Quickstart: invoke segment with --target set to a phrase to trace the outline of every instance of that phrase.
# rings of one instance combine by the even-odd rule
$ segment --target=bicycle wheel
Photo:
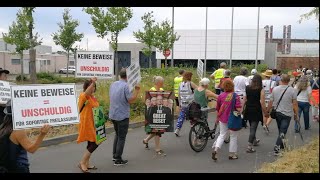
[[[196,152],[200,152],[206,147],[208,139],[208,136],[205,136],[206,131],[206,127],[205,123],[199,122],[198,122],[192,127],[191,128],[189,134],[189,143],[191,148]]]

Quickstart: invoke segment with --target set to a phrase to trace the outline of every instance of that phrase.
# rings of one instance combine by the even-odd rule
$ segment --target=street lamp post
[[[256,52],[255,65],[255,69],[257,69],[258,59],[258,49],[259,35],[259,27],[260,13],[260,7],[258,7],[258,13],[257,28],[257,32],[256,47]]]
[[[174,52],[174,44],[173,42],[171,53],[171,67],[175,66],[174,65],[174,56],[173,58]],[[174,33],[174,7],[172,7],[172,30],[173,28],[172,32],[172,36]]]
[[[206,75],[207,60],[206,57],[207,59],[207,30],[208,16],[208,7],[206,7],[206,22],[205,37],[205,51],[204,66],[204,76],[203,77],[207,76]]]
[[[232,11],[231,26],[231,37],[230,52],[230,58],[229,67],[231,70],[232,66],[232,55],[233,41],[233,25],[234,11],[234,7],[232,7]]]

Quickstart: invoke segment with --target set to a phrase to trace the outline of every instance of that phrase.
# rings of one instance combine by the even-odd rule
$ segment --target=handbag
[[[288,88],[290,86],[288,86],[282,94],[280,98],[276,107],[277,108],[272,107],[272,109],[270,113],[270,116],[272,119],[276,119],[276,110],[278,107],[280,103],[280,101],[281,101],[284,94]]]
[[[236,95],[234,92],[233,95],[231,107],[232,107],[228,120],[228,129],[235,131],[241,130],[242,128],[242,119],[240,113],[238,111],[237,112],[235,107],[236,101]]]

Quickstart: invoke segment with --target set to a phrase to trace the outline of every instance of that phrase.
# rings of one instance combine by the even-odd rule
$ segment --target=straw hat
[[[265,76],[267,77],[271,77],[273,74],[272,70],[267,70],[263,73],[261,74]]]

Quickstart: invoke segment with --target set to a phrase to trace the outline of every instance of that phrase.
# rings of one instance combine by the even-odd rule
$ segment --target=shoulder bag
[[[280,101],[281,101],[284,94],[288,88],[290,86],[288,86],[282,94],[277,104],[276,108],[273,107],[270,113],[270,115],[272,119],[276,119],[276,110],[278,107],[280,103]]]
[[[238,111],[237,112],[235,107],[236,101],[236,93],[233,93],[233,95],[231,107],[232,107],[228,120],[228,129],[235,131],[241,130],[242,128],[242,119],[240,113]]]

